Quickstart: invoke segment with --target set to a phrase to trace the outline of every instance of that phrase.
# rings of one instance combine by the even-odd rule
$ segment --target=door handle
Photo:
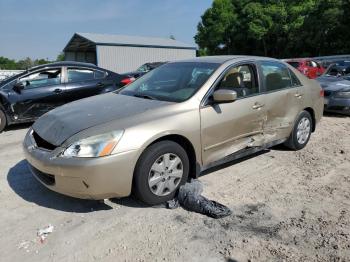
[[[104,87],[104,84],[100,82],[100,83],[97,84],[97,87]]]
[[[264,104],[255,103],[252,108],[255,110],[257,110],[265,106]]]
[[[58,89],[60,88],[56,89],[53,91],[53,92],[57,94],[61,93],[62,91],[62,89]]]
[[[296,93],[294,96],[297,98],[301,98],[303,95],[299,93]]]

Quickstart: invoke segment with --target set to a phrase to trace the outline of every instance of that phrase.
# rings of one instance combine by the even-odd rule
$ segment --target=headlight
[[[336,98],[350,98],[350,91],[340,91],[342,92],[337,92],[335,95]]]
[[[110,155],[123,135],[124,130],[119,130],[121,131],[117,131],[100,135],[98,135],[86,138],[72,144],[60,155],[66,157],[101,157],[105,156]]]

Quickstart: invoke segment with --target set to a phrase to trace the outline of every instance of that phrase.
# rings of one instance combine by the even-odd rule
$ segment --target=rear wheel
[[[6,126],[7,125],[7,121],[6,116],[4,112],[0,106],[0,132],[2,132]]]
[[[178,188],[187,181],[189,170],[189,160],[186,151],[178,144],[172,141],[161,141],[152,145],[148,148],[145,151],[141,156],[136,166],[134,177],[134,181],[133,190],[136,196],[142,201],[148,204],[153,205],[165,202],[173,198]]]
[[[310,138],[312,130],[312,126],[313,124],[311,114],[306,111],[302,111],[299,115],[296,122],[292,132],[289,138],[285,143],[285,145],[291,149],[295,150],[299,150],[305,147],[307,144]]]

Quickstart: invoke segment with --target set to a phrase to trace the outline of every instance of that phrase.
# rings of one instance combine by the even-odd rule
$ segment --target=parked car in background
[[[326,73],[325,75],[330,76],[337,76],[335,77],[350,75],[350,61],[338,61],[334,62],[327,68]]]
[[[119,91],[91,98],[87,98],[61,107],[49,112],[37,120],[27,133],[23,145],[25,154],[32,172],[39,181],[50,189],[61,193],[80,198],[99,199],[127,196],[133,191],[138,198],[149,204],[157,204],[173,198],[179,186],[185,183],[189,177],[195,177],[202,171],[219,164],[239,158],[282,143],[294,150],[300,150],[306,146],[323,113],[323,91],[318,83],[305,78],[296,70],[287,64],[275,59],[244,56],[219,56],[217,57],[202,57],[189,60],[168,63],[150,72]]]
[[[301,58],[303,59],[289,59],[283,60],[298,70],[306,76],[311,79],[314,79],[323,74],[325,70],[321,65],[321,64],[314,60],[309,59],[305,58]]]
[[[148,63],[144,64],[141,66],[135,71],[122,74],[123,78],[124,77],[121,81],[122,86],[126,85],[134,81],[138,78],[142,76],[148,72],[168,62],[154,62],[152,63]]]
[[[325,111],[339,113],[343,114],[350,115],[350,61],[338,61],[330,66],[324,74],[320,77],[316,79],[321,85],[324,90],[325,102]]]
[[[92,64],[73,62],[58,62],[34,67],[24,72],[6,79],[0,83],[0,132],[8,125],[26,122],[32,122],[40,116],[56,107],[79,99],[104,93],[114,91],[120,88],[120,84],[121,76],[113,72],[98,67]]]

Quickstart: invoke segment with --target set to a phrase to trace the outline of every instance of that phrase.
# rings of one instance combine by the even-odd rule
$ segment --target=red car
[[[301,58],[303,59],[288,59],[284,61],[291,65],[297,69],[306,76],[311,79],[314,79],[318,77],[324,73],[325,72],[325,68],[324,68],[317,62],[311,59],[305,58]]]

